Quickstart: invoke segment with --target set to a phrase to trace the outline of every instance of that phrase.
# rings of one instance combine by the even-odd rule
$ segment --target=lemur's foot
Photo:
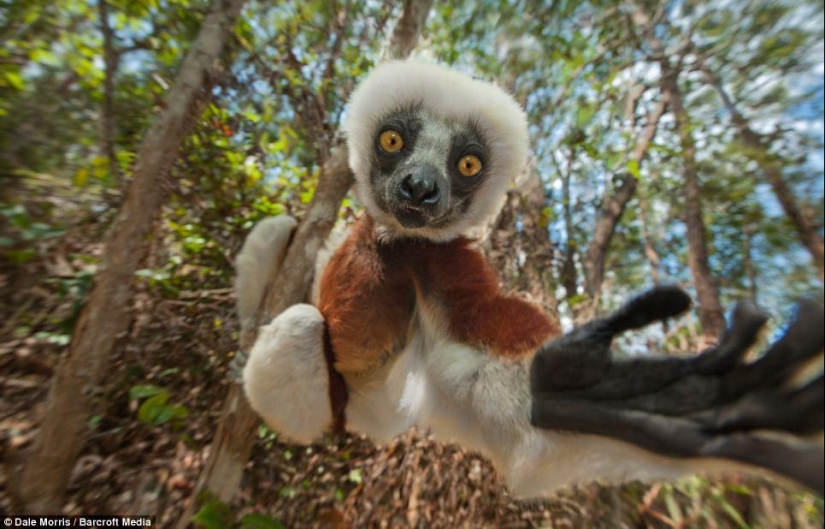
[[[314,306],[300,303],[287,309],[268,325],[261,328],[257,341],[251,351],[243,373],[245,391],[253,409],[276,431],[295,441],[306,443],[316,440],[332,425],[333,417],[329,394],[329,381],[326,361],[324,355],[324,318]]]
[[[237,274],[235,283],[237,299],[237,307],[242,329],[246,330],[255,327],[255,315],[263,296],[267,283],[276,274],[284,256],[293,232],[298,222],[287,214],[265,219],[256,224],[246,239],[243,246],[236,259]]]

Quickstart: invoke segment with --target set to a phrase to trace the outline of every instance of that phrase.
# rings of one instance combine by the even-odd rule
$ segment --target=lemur
[[[731,396],[719,390],[720,377],[741,368],[741,351],[751,344],[764,319],[755,310],[739,309],[740,321],[715,350],[694,360],[615,362],[608,350],[613,335],[685,311],[690,302],[679,289],[660,288],[630,303],[623,311],[564,337],[539,308],[519,298],[502,294],[496,274],[467,235],[498,212],[511,179],[524,169],[528,155],[528,123],[524,111],[504,89],[444,67],[408,59],[377,66],[352,94],[344,126],[357,195],[366,210],[340,245],[319,256],[311,303],[294,305],[262,328],[243,371],[243,385],[252,406],[271,428],[296,441],[310,443],[329,429],[347,429],[386,442],[414,425],[429,429],[439,440],[454,441],[489,456],[516,496],[544,495],[560,487],[599,479],[610,480],[673,478],[692,471],[754,464],[767,466],[821,490],[822,456],[812,465],[821,477],[745,454],[753,445],[731,447],[719,439],[753,439],[749,432],[761,426],[803,434],[823,427],[809,422],[795,428],[778,426],[762,401],[747,425],[718,418],[738,411],[739,399],[766,389],[756,383]],[[250,326],[268,280],[296,222],[283,216],[264,220],[249,235],[237,260],[238,312],[243,325]],[[804,413],[821,413],[822,405],[807,389]],[[812,340],[821,351],[821,333]]]

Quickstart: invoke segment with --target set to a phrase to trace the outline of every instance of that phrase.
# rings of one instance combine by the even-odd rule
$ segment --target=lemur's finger
[[[825,379],[821,373],[815,380],[803,387],[796,390],[794,397],[795,402],[794,406],[800,409],[808,409],[810,412],[807,417],[800,421],[805,427],[799,432],[805,434],[820,432],[825,429]]]
[[[740,302],[735,307],[731,318],[732,322],[730,327],[725,332],[720,342],[715,348],[711,349],[696,357],[694,362],[697,372],[705,374],[720,374],[730,370],[739,362],[756,340],[760,331],[768,320],[767,314],[751,302]]]
[[[717,435],[706,432],[695,422],[685,417],[671,417],[641,411],[616,408],[607,403],[595,402],[579,399],[557,398],[534,398],[531,411],[531,424],[540,428],[603,436],[617,439],[666,456],[679,458],[706,457],[729,459],[766,468],[822,494],[825,488],[824,472],[825,462],[821,445],[792,439],[780,439],[761,436],[755,433],[736,433],[728,435]]]
[[[784,391],[768,390],[749,394],[735,403],[714,411],[709,411],[693,416],[699,421],[708,425],[707,429],[716,433],[728,433],[736,431],[761,430],[772,430],[804,435],[821,431],[823,427],[823,409],[825,409],[825,383],[822,376],[802,387]]]
[[[691,300],[687,293],[679,287],[669,285],[656,287],[632,299],[621,308],[603,321],[605,328],[614,335],[630,330],[641,328],[653,323],[677,316],[688,310],[691,304]]]
[[[740,396],[754,388],[772,388],[784,384],[798,369],[801,364],[822,353],[825,343],[825,325],[823,325],[823,308],[821,304],[811,300],[805,300],[798,305],[795,318],[781,339],[772,345],[764,355],[753,363],[734,370],[725,376],[724,391],[731,396]]]
[[[610,317],[592,322],[568,334],[545,345],[534,358],[531,369],[531,387],[533,392],[538,394],[587,389],[588,395],[593,397],[588,389],[602,381],[607,373],[614,367],[609,347],[615,334],[640,327],[683,313],[690,305],[690,299],[684,291],[674,286],[661,286],[650,290],[631,300]],[[619,380],[612,375],[606,386],[597,392],[606,396],[617,395],[621,398],[657,390],[685,373],[683,367],[686,362],[665,360],[654,366],[643,363],[644,371],[624,380]]]
[[[793,365],[808,359],[823,351],[825,344],[825,324],[823,324],[823,305],[812,300],[803,300],[797,306],[794,320],[785,332],[784,336],[765,353],[755,364],[763,366],[767,369]]]
[[[660,403],[665,413],[673,414],[683,412],[676,410],[694,411],[718,404],[715,381],[696,377],[686,378],[693,373],[704,375],[722,373],[731,369],[754,341],[767,318],[754,304],[744,303],[737,306],[732,317],[733,323],[718,347],[702,355],[688,359],[669,357],[640,359],[613,363],[610,378],[586,390],[588,398],[629,399],[660,391],[677,382],[675,387],[668,390],[672,398],[663,395],[660,400],[643,400],[640,409],[650,409],[652,402]],[[648,308],[671,299],[672,295],[679,297],[682,291],[663,288],[648,293],[627,305],[626,311],[638,306],[637,301],[643,305],[658,298],[657,303],[651,303]],[[681,401],[679,395],[684,397]]]
[[[711,438],[693,422],[685,418],[663,416],[636,410],[617,408],[606,402],[595,402],[582,399],[558,398],[534,398],[532,403],[531,420],[533,425],[542,428],[605,436],[620,440],[666,456],[677,457],[690,457],[698,455],[702,448]]]
[[[701,455],[708,457],[718,457],[742,462],[766,468],[795,481],[821,495],[825,494],[825,454],[821,444],[802,441],[762,436],[751,434],[738,433],[730,435],[722,435],[714,438],[703,447]]]

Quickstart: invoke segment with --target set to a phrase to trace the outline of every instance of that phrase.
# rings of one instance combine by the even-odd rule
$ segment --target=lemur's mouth
[[[422,228],[429,224],[430,216],[427,211],[417,207],[409,205],[402,205],[394,209],[394,216],[403,227],[408,228]]]
[[[410,205],[404,205],[399,208],[402,212],[408,213],[412,213],[421,215],[425,215],[426,214],[425,210],[419,207],[414,206]]]

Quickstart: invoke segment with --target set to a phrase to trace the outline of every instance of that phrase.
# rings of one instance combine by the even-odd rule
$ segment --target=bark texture
[[[563,223],[564,222],[566,238],[564,257],[561,267],[561,282],[565,292],[565,298],[572,309],[575,312],[574,302],[578,294],[578,276],[575,262],[577,251],[574,234],[572,211],[571,178],[572,180],[572,161],[574,157],[574,151],[572,146],[568,157],[567,165],[562,176]]]
[[[325,242],[337,218],[341,203],[354,180],[348,166],[348,154],[345,144],[340,139],[325,162],[318,184],[305,217],[297,229],[278,275],[268,287],[256,318],[259,326],[291,306],[306,300],[313,279],[315,258]],[[207,461],[192,495],[192,500],[178,522],[180,528],[187,527],[204,498],[215,497],[224,502],[231,502],[238,488],[253,446],[260,420],[250,407],[240,384],[233,384],[226,399],[216,434]],[[408,57],[416,45],[432,2],[428,0],[407,0],[387,47],[390,58]],[[241,335],[241,350],[248,352],[257,338],[257,327]]]
[[[417,44],[434,0],[405,0],[402,13],[385,48],[383,58],[385,60],[400,59],[408,57]]]
[[[550,243],[547,222],[544,212],[547,200],[543,184],[534,168],[530,164],[522,177],[517,179],[514,188],[507,192],[505,201],[499,213],[490,226],[490,232],[483,245],[485,255],[499,275],[504,288],[508,293],[524,297],[541,306],[554,327],[560,327],[559,307],[555,294],[556,280],[553,267],[554,249]]]
[[[639,198],[639,211],[645,250],[645,256],[650,270],[652,283],[657,286],[661,283],[660,272],[661,261],[657,250],[656,249],[654,239],[650,229],[650,218],[648,197],[645,192],[641,192]]]
[[[661,84],[663,92],[666,93],[671,105],[682,150],[683,167],[684,213],[687,230],[689,267],[696,290],[698,304],[697,308],[702,329],[700,349],[715,343],[725,329],[725,321],[724,312],[720,302],[718,289],[715,283],[709,266],[708,247],[708,237],[702,213],[701,200],[701,190],[697,168],[695,142],[690,129],[690,120],[683,104],[682,97],[678,84],[678,70],[674,69],[667,61],[662,61],[662,73]]]
[[[134,275],[146,254],[146,241],[167,194],[167,176],[181,142],[191,128],[192,117],[210,92],[204,88],[220,70],[219,58],[243,4],[244,0],[217,0],[213,5],[196,39],[183,62],[167,99],[167,106],[149,128],[138,153],[133,180],[107,240],[92,290],[75,326],[68,354],[57,369],[40,432],[23,474],[19,493],[26,513],[60,513],[65,489],[75,462],[84,445],[87,424],[101,380],[105,374],[116,339],[127,330],[131,320],[130,308],[132,299]]]

